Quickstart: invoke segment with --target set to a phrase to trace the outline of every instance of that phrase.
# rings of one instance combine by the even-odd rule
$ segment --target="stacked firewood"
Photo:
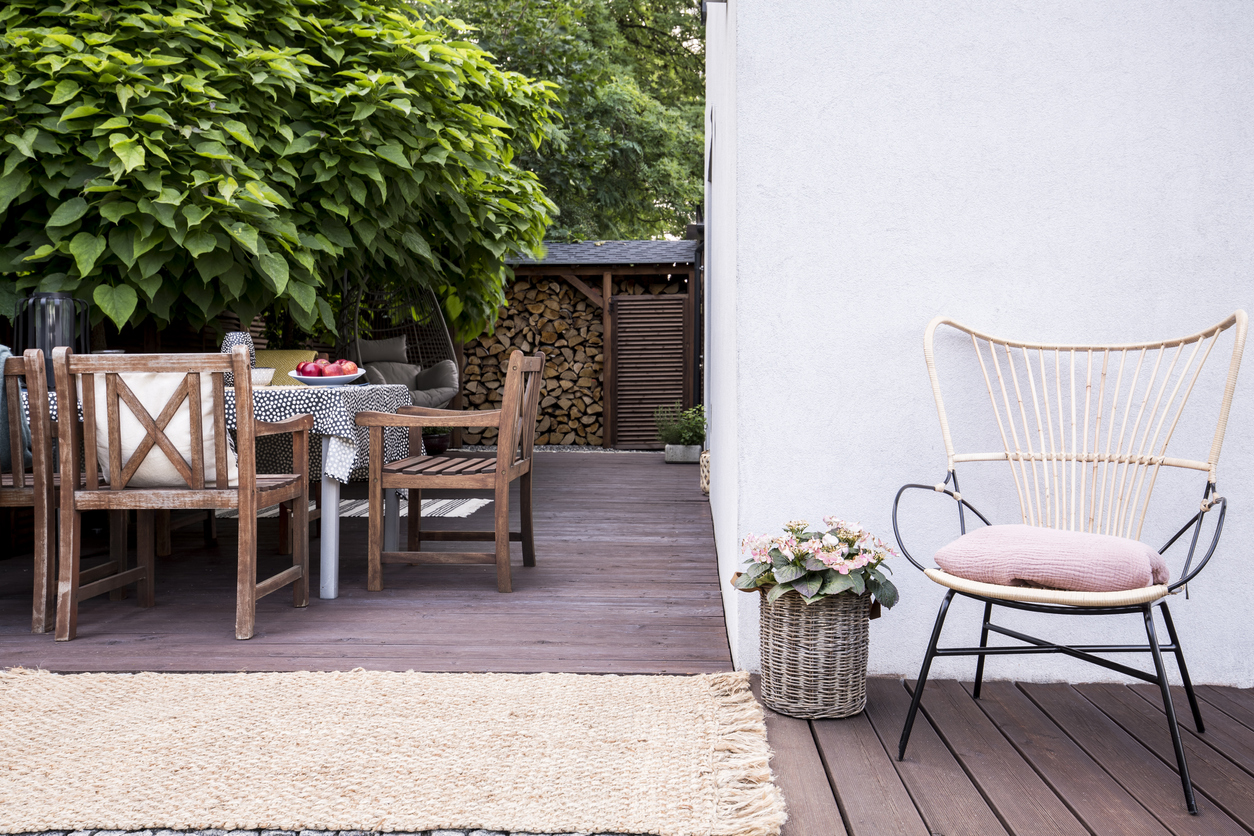
[[[489,410],[501,407],[508,357],[515,348],[530,354],[543,350],[547,359],[539,411],[536,444],[601,445],[603,436],[602,370],[604,365],[602,310],[563,280],[539,278],[518,281],[506,289],[507,305],[493,332],[466,344],[463,392],[468,408]],[[494,444],[497,430],[490,428],[481,433],[472,429],[463,432],[463,444]]]

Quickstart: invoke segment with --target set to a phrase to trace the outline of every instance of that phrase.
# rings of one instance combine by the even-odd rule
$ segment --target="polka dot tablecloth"
[[[325,473],[341,483],[367,478],[369,462],[368,428],[355,425],[355,417],[358,412],[373,411],[395,413],[402,406],[409,406],[412,402],[409,390],[403,385],[350,385],[334,387],[258,387],[253,390],[255,419],[269,422],[280,422],[301,414],[312,414],[315,420],[313,435],[329,437],[327,461],[322,463],[322,445],[314,442],[310,446],[310,474],[315,477]],[[291,439],[289,435],[261,437],[257,442],[257,472],[262,473],[291,472]],[[384,462],[392,462],[408,456],[408,430],[401,428],[384,428]],[[225,401],[227,426],[235,427],[235,392],[227,389]]]

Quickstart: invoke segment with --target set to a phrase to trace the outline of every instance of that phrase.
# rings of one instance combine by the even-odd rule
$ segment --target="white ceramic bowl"
[[[259,367],[251,369],[251,382],[254,387],[262,387],[270,385],[277,369],[270,367]]]
[[[298,381],[307,385],[314,386],[339,386],[352,383],[360,378],[365,374],[365,370],[360,370],[352,375],[325,376],[309,376],[299,375],[294,371],[288,372],[289,376]]]

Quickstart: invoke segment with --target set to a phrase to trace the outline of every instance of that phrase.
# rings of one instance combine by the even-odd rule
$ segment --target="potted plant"
[[[705,438],[705,420],[704,407],[700,405],[684,410],[678,401],[673,404],[658,407],[654,414],[659,439],[665,446],[665,461],[669,463],[698,463]]]
[[[825,516],[823,530],[810,531],[806,520],[789,521],[782,536],[746,536],[741,545],[749,556],[749,564],[732,579],[736,589],[760,591],[761,624],[760,637],[762,701],[782,714],[807,718],[836,718],[854,716],[865,708],[869,619],[878,616],[880,605],[891,608],[898,600],[898,591],[884,573],[884,561],[896,553],[856,524]]]
[[[447,451],[451,439],[452,427],[428,427],[423,429],[422,438],[424,451],[428,455],[441,455]]]

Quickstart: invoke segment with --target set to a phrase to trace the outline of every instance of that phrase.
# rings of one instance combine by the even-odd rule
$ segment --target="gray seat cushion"
[[[377,385],[389,384],[398,385],[403,385],[410,389],[415,388],[415,380],[422,371],[421,367],[405,362],[383,361],[376,361],[362,366],[366,372],[366,378],[369,383]]]
[[[431,408],[443,408],[457,395],[459,387],[456,364],[450,360],[442,360],[426,369],[408,363],[392,362],[375,362],[364,366],[367,382],[374,384],[397,384],[406,386],[410,390],[413,405]]]
[[[457,394],[459,387],[458,374],[456,364],[450,360],[442,360],[417,374],[411,387],[412,405],[433,408],[441,408],[447,405]]]
[[[381,340],[374,340],[360,339],[356,341],[355,352],[358,356],[355,361],[360,365],[372,364],[382,362],[408,363],[406,335],[402,335],[393,338]]]

